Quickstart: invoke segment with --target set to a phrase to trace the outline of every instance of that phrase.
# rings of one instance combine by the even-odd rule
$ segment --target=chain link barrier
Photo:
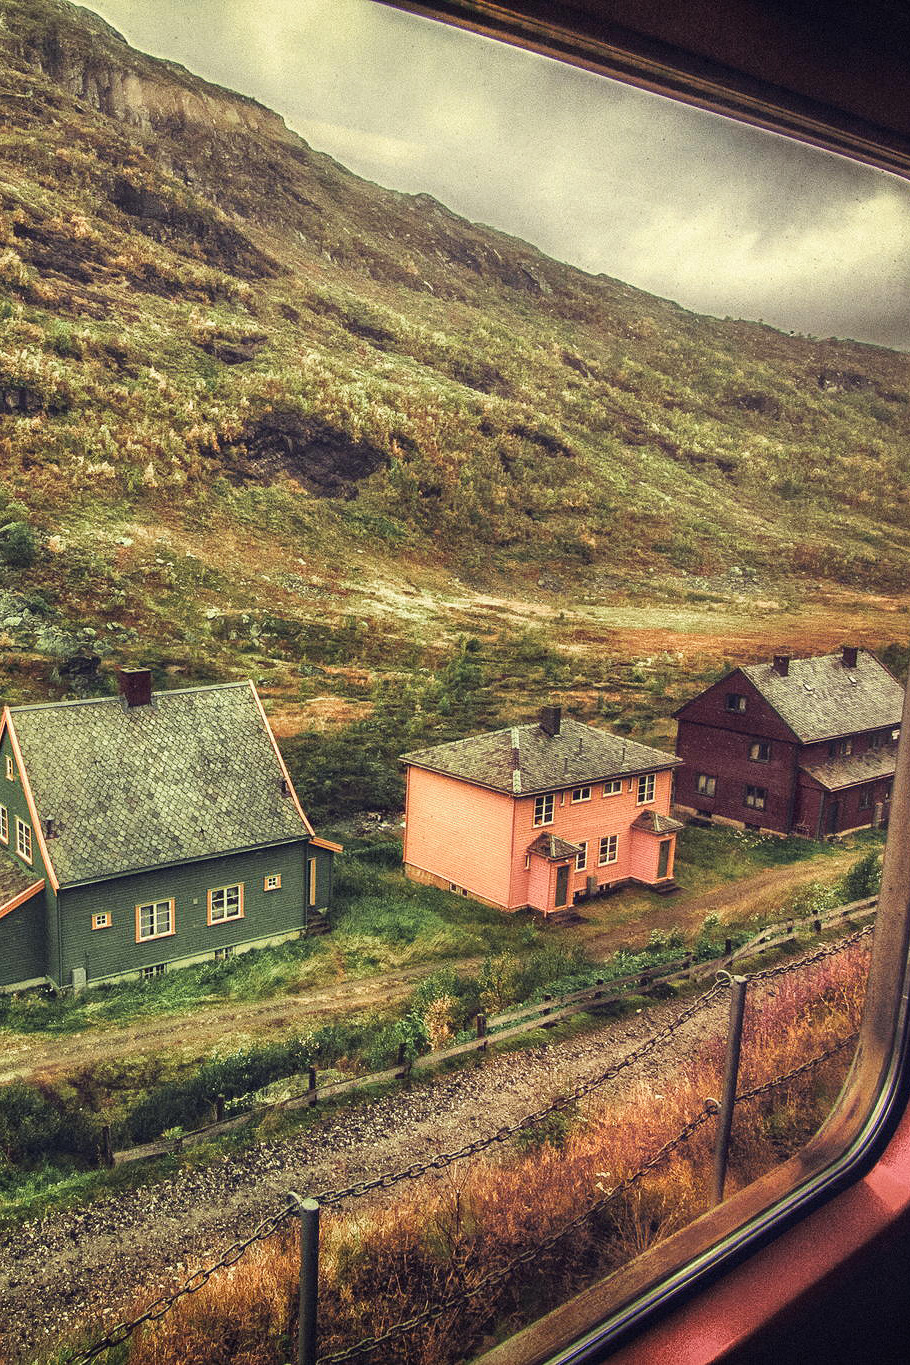
[[[803,957],[748,975],[749,985],[773,978],[805,967],[843,951],[873,933],[875,925],[869,925],[848,936]]]
[[[262,1221],[248,1237],[232,1244],[216,1262],[195,1272],[176,1290],[155,1300],[136,1318],[118,1324],[90,1347],[67,1359],[65,1365],[87,1365],[102,1353],[127,1341],[141,1326],[158,1320],[170,1312],[180,1300],[201,1290],[215,1273],[236,1263],[252,1245],[266,1241],[295,1213],[294,1205],[289,1205]]]
[[[327,1190],[315,1196],[325,1208],[444,1168],[496,1145],[558,1113],[621,1074],[624,1070],[657,1048],[729,988],[729,978],[726,974],[669,1023],[615,1063],[513,1124],[422,1162],[341,1189]],[[650,1160],[544,1242],[520,1254],[505,1267],[486,1276],[472,1288],[344,1351],[320,1358],[319,1365],[337,1365],[395,1339],[407,1331],[430,1322],[499,1281],[552,1246],[639,1181],[718,1111],[713,1100]],[[137,1318],[117,1324],[105,1336],[68,1359],[65,1365],[90,1365],[99,1355],[127,1341],[141,1326],[162,1319],[180,1300],[201,1290],[214,1274],[235,1264],[252,1246],[273,1236],[295,1213],[291,1204],[264,1219],[249,1236],[232,1244],[216,1262],[193,1273],[178,1289],[153,1301]],[[848,948],[874,931],[872,925],[798,960],[749,975],[750,983],[765,980],[809,965]],[[756,1098],[816,1067],[856,1040],[856,1033],[791,1072],[736,1096],[737,1103]]]
[[[690,1020],[729,987],[729,978],[717,982],[667,1025],[623,1057],[589,1080],[581,1083],[515,1123],[478,1138],[451,1152],[441,1153],[422,1162],[416,1162],[401,1170],[363,1181],[342,1189],[322,1191],[314,1196],[322,1207],[332,1206],[348,1198],[358,1198],[378,1190],[386,1189],[405,1180],[415,1179],[434,1170],[441,1170],[457,1161],[477,1154],[512,1137],[517,1133],[536,1126],[551,1115],[562,1111],[618,1075],[671,1037]]]
[[[510,1276],[515,1270],[539,1257],[588,1220],[603,1210],[615,1198],[633,1188],[652,1170],[659,1165],[717,1112],[716,1103],[707,1101],[702,1111],[692,1119],[671,1139],[631,1175],[625,1178],[542,1242],[526,1249],[501,1268],[490,1272],[474,1285],[407,1319],[374,1336],[363,1338],[359,1343],[318,1358],[317,1365],[339,1365],[376,1349],[419,1327],[426,1325]]]

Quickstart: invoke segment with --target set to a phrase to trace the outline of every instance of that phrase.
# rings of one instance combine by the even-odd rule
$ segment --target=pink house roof
[[[526,795],[618,777],[673,768],[682,761],[674,756],[573,719],[562,719],[558,734],[551,734],[539,724],[529,724],[475,736],[402,755],[402,762],[515,795]]]

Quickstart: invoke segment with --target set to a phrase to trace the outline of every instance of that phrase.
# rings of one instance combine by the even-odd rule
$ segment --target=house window
[[[577,871],[584,871],[587,865],[587,855],[588,845],[587,841],[582,841],[579,845],[580,850],[576,856],[575,866]]]
[[[8,812],[6,806],[0,804],[0,843],[9,844],[9,825]]]
[[[537,826],[552,823],[554,816],[554,797],[552,793],[539,796],[535,799],[533,824]]]
[[[611,834],[600,839],[599,850],[598,865],[603,866],[611,863],[615,863],[618,859],[618,834]]]
[[[762,811],[765,807],[767,792],[765,788],[751,785],[746,785],[745,792],[744,804],[748,807]]]
[[[32,834],[31,827],[16,816],[16,851],[23,860],[32,864]]]
[[[91,926],[92,930],[97,930],[111,927],[112,919],[110,912],[100,912],[92,914],[91,919]]]
[[[172,935],[175,931],[174,899],[169,899],[136,906],[136,942]]]
[[[696,782],[696,789],[698,794],[708,797],[714,797],[716,790],[716,776],[701,773],[697,775]]]
[[[603,797],[607,797],[615,795],[621,794],[622,790],[622,779],[618,778],[604,782]]]
[[[233,956],[234,950],[233,945],[227,945],[225,946],[216,948],[214,951],[214,960],[219,960],[226,959]]]
[[[852,737],[847,739],[829,741],[828,752],[831,757],[852,755],[853,747]]]
[[[755,741],[750,744],[749,753],[750,760],[755,761],[765,762],[769,761],[771,752],[771,746],[769,741]]]
[[[730,692],[726,694],[725,709],[729,712],[734,712],[741,713],[746,711],[746,703],[747,699],[744,695]]]
[[[870,785],[860,788],[859,794],[858,805],[859,809],[864,810],[870,809],[873,803],[873,789]]]
[[[890,780],[886,785],[883,796],[883,800],[891,800],[893,784]]]
[[[147,980],[156,978],[162,976],[166,973],[167,967],[167,963],[160,963],[144,967],[141,974],[143,980]]]
[[[242,918],[244,914],[243,901],[243,884],[235,884],[228,886],[210,890],[208,894],[208,924],[212,925]]]
[[[9,781],[15,781],[15,769],[13,761],[11,757],[8,754],[5,759],[6,772],[6,776]]]
[[[572,790],[571,797],[572,804],[591,800],[591,786],[583,786]]]
[[[276,890],[281,888],[281,874],[269,874],[264,879],[264,891],[268,892]]]
[[[653,801],[655,794],[655,774],[644,774],[638,777],[637,796],[637,804],[645,804]]]
[[[869,745],[870,749],[879,750],[888,739],[887,731],[884,735],[882,732],[876,732],[869,737]]]

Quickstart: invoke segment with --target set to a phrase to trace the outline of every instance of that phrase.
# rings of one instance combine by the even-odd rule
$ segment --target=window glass
[[[535,798],[533,822],[535,826],[552,823],[554,816],[554,794],[550,793]]]
[[[213,924],[243,917],[243,889],[241,883],[212,890],[209,894],[210,912],[210,923]]]
[[[174,904],[171,899],[138,905],[137,910],[137,938],[141,940],[168,935],[174,931]]]

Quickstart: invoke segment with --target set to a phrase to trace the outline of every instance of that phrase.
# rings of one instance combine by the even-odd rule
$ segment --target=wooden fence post
[[[300,1221],[299,1319],[298,1324],[298,1365],[316,1365],[317,1353],[319,1227],[319,1205],[317,1200],[311,1198],[303,1199],[292,1191],[288,1197],[294,1202],[294,1210]]]
[[[317,1072],[314,1066],[308,1067],[308,1092],[310,1099],[310,1105],[315,1106],[317,1102]]]
[[[111,1138],[111,1129],[109,1125],[104,1125],[101,1130],[101,1160],[104,1165],[108,1167],[114,1167],[114,1159]]]
[[[732,976],[731,981],[731,996],[723,1089],[718,1119],[714,1157],[712,1204],[719,1204],[723,1199],[730,1137],[737,1085],[741,1047],[743,1020],[748,980],[743,976]]]
[[[220,1124],[224,1120],[225,1104],[225,1096],[221,1094],[216,1095],[215,1110],[215,1122]]]
[[[487,1051],[487,1017],[485,1012],[481,1011],[476,1015],[476,1035],[479,1040],[483,1040],[480,1045],[478,1051]]]

